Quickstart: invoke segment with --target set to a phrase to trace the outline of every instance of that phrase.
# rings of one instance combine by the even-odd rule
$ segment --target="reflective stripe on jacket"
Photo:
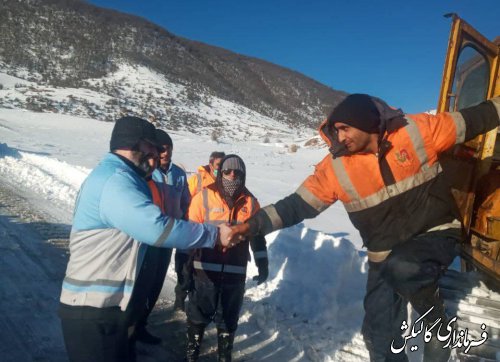
[[[260,207],[258,201],[246,189],[235,203],[233,209],[229,209],[227,204],[216,189],[215,184],[213,184],[204,189],[193,198],[189,210],[189,220],[197,222],[202,222],[214,225],[219,225],[223,223],[238,224],[244,222],[258,211]],[[199,249],[195,251],[194,263],[195,275],[205,277],[218,281],[222,279],[237,281],[245,280],[247,263],[250,257],[249,251],[249,240],[246,240],[224,252],[219,249]],[[262,258],[267,258],[267,252],[265,240],[263,236],[258,236],[250,240],[250,243],[255,259]]]
[[[215,180],[210,172],[210,165],[200,166],[197,171],[197,173],[193,175],[188,179],[188,183],[189,191],[192,197],[198,193],[203,189],[209,185],[215,182]]]

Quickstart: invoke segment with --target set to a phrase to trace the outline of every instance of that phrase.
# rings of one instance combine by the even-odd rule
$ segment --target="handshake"
[[[219,228],[219,233],[218,237],[217,244],[221,246],[224,251],[236,245],[243,240],[249,235],[250,231],[250,226],[246,222],[242,224],[234,225],[230,226],[226,224],[222,224],[218,226]]]
[[[244,223],[231,226],[224,224],[219,225],[219,236],[217,242],[217,244],[221,246],[223,253],[228,249],[233,247],[250,235],[250,226],[248,223]],[[259,274],[252,279],[257,282],[258,285],[261,284],[267,280],[269,274],[268,265],[268,260],[267,255],[266,257],[256,258],[256,262]]]

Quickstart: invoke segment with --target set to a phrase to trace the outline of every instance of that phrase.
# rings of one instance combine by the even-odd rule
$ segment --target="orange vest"
[[[194,196],[189,208],[189,220],[194,222],[203,223],[208,223],[214,225],[219,225],[223,223],[228,223],[233,225],[243,223],[252,216],[259,210],[260,206],[256,198],[247,191],[242,194],[234,204],[233,209],[229,209],[227,204],[216,190],[214,185],[210,185]],[[245,279],[247,263],[250,257],[249,250],[249,241],[245,240],[223,253],[220,249],[197,249],[194,258],[194,273],[198,276],[205,276],[214,281],[219,281],[221,277],[221,273],[224,273],[225,280],[241,281]]]
[[[209,188],[204,188],[201,193],[197,194],[192,200],[189,209],[189,219],[194,222],[205,223],[216,225],[223,223],[238,224],[245,222],[248,219],[259,209],[259,202],[250,194],[242,194],[235,203],[235,207],[231,210],[221,196],[213,187]]]

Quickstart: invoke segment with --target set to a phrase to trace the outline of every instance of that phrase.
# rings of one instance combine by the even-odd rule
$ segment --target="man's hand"
[[[268,259],[266,258],[259,258],[261,259],[256,259],[256,263],[258,268],[258,272],[259,272],[258,276],[254,276],[252,280],[257,281],[258,286],[259,285],[266,281],[268,277],[269,272],[268,269]]]
[[[220,224],[219,226],[218,224],[219,230],[219,238],[217,241],[218,244],[222,246],[223,251],[232,246],[234,245],[230,245],[231,241],[230,234],[232,233],[232,229],[226,224]]]
[[[242,223],[244,224],[239,224],[231,226],[231,231],[229,235],[230,241],[235,245],[246,238],[249,235],[250,231],[250,227],[248,223]]]
[[[221,224],[217,227],[219,227],[219,240],[217,241],[222,247],[223,252],[232,247],[233,247],[246,238],[249,233],[250,229],[248,224],[244,223],[236,225],[230,226],[226,224]]]

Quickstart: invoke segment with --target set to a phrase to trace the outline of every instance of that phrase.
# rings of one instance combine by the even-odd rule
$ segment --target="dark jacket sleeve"
[[[500,97],[497,97],[490,100],[471,107],[465,108],[459,111],[462,115],[464,119],[466,128],[465,135],[465,141],[470,140],[481,134],[485,133],[499,126],[500,120]]]
[[[267,258],[267,248],[266,241],[265,237],[260,234],[258,234],[251,237],[250,238],[250,246],[255,260],[263,258]]]
[[[295,192],[274,204],[265,207],[258,211],[253,217],[248,220],[251,235],[255,235],[260,234],[265,235],[273,231],[294,225],[306,219],[315,217],[320,213],[306,202],[296,193]]]

